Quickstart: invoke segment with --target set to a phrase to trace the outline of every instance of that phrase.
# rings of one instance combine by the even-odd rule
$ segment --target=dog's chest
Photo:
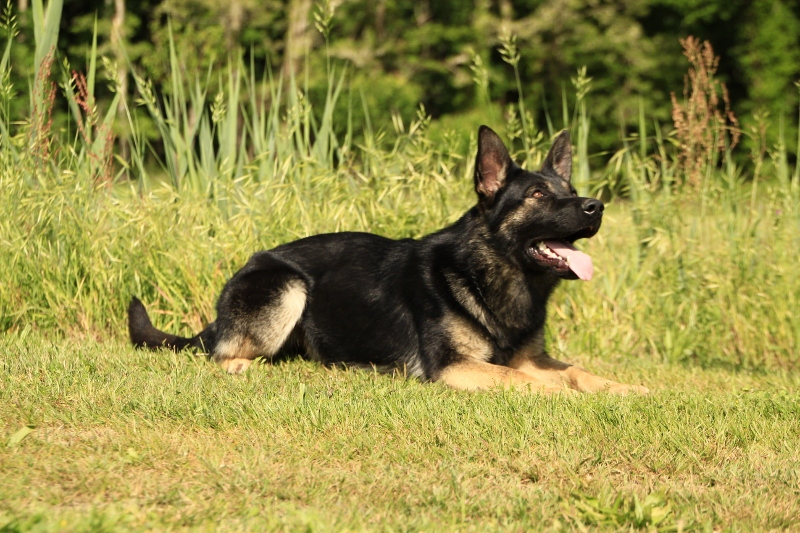
[[[510,361],[522,355],[526,358],[537,357],[544,353],[543,332],[543,326],[529,332],[507,332],[501,339],[490,334],[486,328],[465,317],[454,314],[448,314],[445,318],[443,323],[450,347],[455,353],[457,359],[491,363],[505,365]]]
[[[495,337],[502,337],[505,329],[528,330],[532,325],[532,300],[526,281],[522,276],[497,275],[498,273],[490,272],[480,277],[449,272],[445,274],[451,294],[464,310],[482,325]]]

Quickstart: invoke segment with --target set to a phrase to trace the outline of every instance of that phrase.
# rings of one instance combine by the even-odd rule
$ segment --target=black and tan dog
[[[181,338],[154,329],[141,302],[135,297],[128,308],[131,342],[140,347],[181,349],[188,346],[206,353],[230,373],[244,372],[253,360],[299,353],[325,364],[374,367],[383,370],[397,369],[423,380],[440,381],[459,389],[482,389],[502,384],[544,392],[571,391],[648,392],[644,387],[616,383],[547,356],[543,343],[547,301],[560,279],[591,279],[592,259],[572,246],[576,239],[592,237],[600,227],[604,207],[600,200],[578,197],[571,183],[571,145],[567,131],[558,136],[539,173],[525,171],[513,162],[499,137],[486,126],[480,128],[474,178],[479,203],[451,226],[419,240],[393,240],[367,233],[342,233],[313,236],[257,253],[226,284],[217,303],[218,319],[193,338]]]

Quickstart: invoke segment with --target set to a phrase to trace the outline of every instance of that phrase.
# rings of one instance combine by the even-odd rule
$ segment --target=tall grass
[[[140,295],[154,311],[157,325],[173,331],[196,330],[213,318],[213,300],[224,282],[254,251],[313,233],[346,230],[372,231],[393,237],[418,237],[455,220],[472,203],[471,164],[476,138],[461,146],[454,132],[435,143],[429,134],[431,119],[422,107],[412,120],[395,114],[393,131],[335,127],[333,109],[346,99],[351,109],[364,98],[348,92],[346,68],[330,63],[325,101],[311,103],[304,74],[256,77],[254,68],[235,57],[215,71],[184,72],[179,51],[170,44],[170,90],[163,92],[132,70],[139,101],[125,115],[131,132],[131,160],[114,159],[112,135],[118,99],[102,107],[96,100],[99,59],[94,41],[87,73],[72,72],[67,58],[51,46],[60,1],[52,0],[46,9],[34,6],[39,71],[28,90],[31,120],[18,125],[4,111],[0,123],[0,266],[5,276],[0,288],[0,330],[39,329],[47,333],[122,337],[125,305],[132,294]],[[554,298],[549,338],[552,351],[747,368],[794,368],[799,361],[800,321],[794,314],[800,294],[797,276],[800,170],[790,165],[789,141],[744,155],[729,143],[690,171],[681,158],[681,136],[640,113],[638,131],[621,131],[620,148],[603,168],[592,169],[586,148],[591,130],[591,79],[584,70],[573,79],[574,95],[564,95],[564,123],[576,139],[574,181],[582,191],[604,197],[610,204],[603,231],[583,246],[593,255],[599,276],[590,284],[566,283]],[[534,169],[540,164],[554,132],[549,116],[547,132],[536,127],[520,87],[520,100],[505,113],[508,141],[522,140],[518,159]],[[14,20],[6,16],[6,40],[1,66],[0,112],[19,90],[8,85]],[[62,97],[68,104],[72,119],[67,131],[57,131],[46,118]],[[516,72],[520,51],[510,35],[501,44],[502,55]],[[140,126],[145,115],[155,125],[162,148],[155,151]],[[54,79],[60,79],[60,92],[56,100]],[[120,85],[111,75],[107,81],[113,89]],[[719,128],[711,141],[720,143]]]

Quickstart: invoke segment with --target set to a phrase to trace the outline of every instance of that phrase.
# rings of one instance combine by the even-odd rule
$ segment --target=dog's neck
[[[560,280],[554,275],[526,270],[516,257],[511,256],[495,242],[483,215],[476,208],[466,214],[450,228],[454,230],[451,234],[463,240],[463,246],[459,246],[460,255],[453,256],[454,270],[447,276],[453,295],[465,309],[495,335],[501,337],[514,337],[541,330],[545,320],[545,314],[540,306],[534,306],[533,302],[547,301]]]

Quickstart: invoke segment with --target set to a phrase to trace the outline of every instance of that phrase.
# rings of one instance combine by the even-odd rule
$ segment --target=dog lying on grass
[[[547,300],[561,279],[592,279],[592,258],[572,246],[575,240],[594,236],[602,223],[604,204],[596,199],[579,197],[570,182],[572,161],[570,139],[566,130],[556,139],[539,172],[527,172],[514,163],[498,135],[488,127],[480,127],[474,177],[477,204],[452,225],[423,238],[394,240],[367,233],[347,232],[312,236],[257,253],[225,284],[217,304],[217,319],[196,336],[186,339],[154,329],[142,302],[134,297],[129,308],[129,332],[134,345],[147,348],[194,349],[206,354],[230,373],[242,372],[257,358],[269,359],[297,353],[327,365],[366,366],[385,371],[396,369],[423,380],[440,381],[456,389],[476,390],[504,384],[546,393],[567,391],[648,392],[644,387],[613,382],[549,357],[543,344]]]

